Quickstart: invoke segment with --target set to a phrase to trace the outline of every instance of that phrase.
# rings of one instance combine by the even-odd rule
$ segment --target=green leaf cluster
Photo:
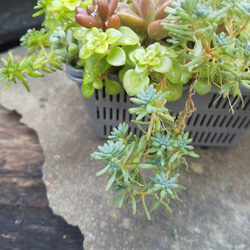
[[[135,215],[137,207],[137,202],[141,200],[146,215],[149,220],[151,219],[150,213],[157,208],[160,204],[172,213],[172,211],[168,204],[170,198],[175,199],[176,195],[174,189],[185,189],[183,186],[176,183],[178,175],[179,165],[186,163],[183,155],[188,155],[192,157],[200,157],[193,151],[193,146],[188,144],[192,141],[187,133],[182,134],[178,132],[174,123],[174,119],[165,107],[165,97],[169,94],[161,90],[156,90],[152,84],[140,91],[136,98],[131,98],[132,101],[140,106],[130,109],[130,113],[135,113],[137,116],[135,121],[144,134],[139,138],[131,132],[128,134],[128,124],[121,124],[112,131],[108,141],[102,146],[98,147],[99,151],[95,152],[90,156],[97,160],[106,163],[105,167],[97,173],[97,176],[107,174],[108,180],[105,190],[112,188],[117,195],[110,203],[118,203],[120,208],[126,199],[125,206],[127,207],[130,201]],[[155,200],[152,205],[149,211],[148,196],[154,196]],[[154,175],[148,182],[143,177],[146,173]],[[149,128],[145,131],[141,126],[143,124]],[[146,122],[141,120],[148,118]]]
[[[182,82],[181,77],[185,71],[189,76],[189,80],[193,78],[194,86],[195,90],[201,95],[208,93],[214,84],[223,96],[227,96],[231,93],[235,96],[242,97],[241,92],[241,87],[250,89],[248,69],[250,62],[248,57],[250,20],[249,13],[250,5],[248,1],[216,1],[194,0],[190,1],[184,0],[180,0],[172,3],[172,7],[167,7],[165,11],[170,14],[166,19],[170,21],[163,24],[164,29],[168,30],[170,38],[166,41],[172,43],[172,48],[178,49],[178,58],[177,63],[180,74],[175,74],[175,78],[170,77],[174,71],[171,71],[168,75],[168,81],[172,83]],[[242,45],[244,43],[244,50]]]

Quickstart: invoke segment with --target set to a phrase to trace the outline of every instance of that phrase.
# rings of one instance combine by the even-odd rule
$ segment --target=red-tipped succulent
[[[165,18],[169,15],[164,12],[164,8],[172,6],[170,4],[176,0],[132,0],[133,6],[125,3],[118,3],[117,14],[120,18],[122,25],[127,26],[139,33],[144,34],[155,40],[160,40],[164,38],[168,35],[168,31],[165,30],[161,24],[168,22]]]
[[[104,29],[104,32],[108,28],[114,28],[118,29],[120,25],[129,27],[137,33],[142,35],[147,36],[154,40],[160,40],[164,38],[168,35],[168,31],[163,28],[162,23],[170,22],[165,19],[169,15],[163,11],[166,7],[170,7],[172,2],[177,0],[132,0],[132,4],[122,2],[118,2],[118,0],[93,0],[93,3],[85,9],[81,7],[76,7],[76,19],[79,24],[87,28],[95,27]]]
[[[117,11],[117,15],[121,18],[121,24],[129,27],[139,33],[144,34],[155,40],[160,40],[164,38],[168,35],[168,31],[166,31],[161,24],[168,22],[165,18],[169,15],[164,12],[164,8],[172,6],[170,4],[176,0],[132,0],[134,8],[128,4],[124,3],[118,3]]]
[[[87,28],[95,27],[100,28],[101,28],[105,31],[108,28],[114,28],[118,29],[120,26],[120,19],[115,13],[116,7],[117,9],[118,0],[93,0],[92,4],[87,6],[86,10],[84,8],[79,6],[75,8],[76,14],[75,18],[78,23],[83,26]]]

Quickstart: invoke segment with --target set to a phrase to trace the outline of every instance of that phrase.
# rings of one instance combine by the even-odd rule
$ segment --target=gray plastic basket
[[[229,111],[230,107],[228,99],[224,98],[220,98],[215,90],[203,96],[195,95],[192,98],[195,104],[196,110],[193,114],[187,121],[186,131],[189,131],[192,139],[193,137],[193,145],[202,146],[232,146],[236,144],[249,130],[250,126],[250,91],[243,92],[244,107],[242,109],[242,101],[238,101],[234,108],[235,114]],[[114,127],[117,127],[119,123],[125,122],[129,124],[130,130],[139,137],[143,134],[139,129],[136,124],[130,121],[135,119],[135,115],[129,114],[128,109],[135,106],[130,100],[124,89],[122,87],[122,91],[117,95],[112,96],[105,93],[104,89],[96,90],[93,96],[89,99],[83,98],[94,130],[97,137],[106,139]],[[184,109],[186,99],[189,91],[184,89],[183,96],[179,101],[173,102],[168,102],[167,106],[173,116],[175,116]],[[82,76],[83,70],[77,69],[68,64],[67,67],[67,76],[72,80],[78,84],[80,89],[83,81]],[[234,103],[236,99],[235,97],[229,96],[231,103]],[[117,75],[111,75],[109,79],[116,78],[117,81]]]

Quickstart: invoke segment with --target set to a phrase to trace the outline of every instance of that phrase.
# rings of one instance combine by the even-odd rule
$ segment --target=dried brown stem
[[[179,114],[179,119],[176,121],[178,122],[177,127],[177,132],[183,132],[186,126],[186,119],[192,115],[192,113],[196,111],[196,109],[193,102],[192,97],[195,93],[195,91],[193,87],[193,84],[192,84],[189,86],[188,97],[185,104],[185,109],[181,112]]]

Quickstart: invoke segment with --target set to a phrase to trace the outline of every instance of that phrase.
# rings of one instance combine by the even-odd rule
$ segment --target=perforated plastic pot
[[[233,146],[250,130],[250,91],[243,92],[243,98],[244,106],[242,109],[242,101],[238,101],[234,108],[234,115],[230,110],[229,100],[226,98],[219,98],[219,94],[214,90],[203,96],[195,95],[192,98],[195,104],[196,110],[191,117],[189,117],[186,123],[186,131],[190,131],[190,137],[193,138],[193,145],[204,146]],[[138,136],[141,136],[141,132],[138,128],[136,124],[131,122],[131,120],[135,119],[135,115],[129,114],[128,109],[135,106],[130,100],[124,89],[122,87],[122,91],[117,95],[112,96],[105,93],[104,89],[96,90],[93,96],[89,99],[84,99],[85,105],[96,136],[100,138],[106,139],[114,127],[117,127],[119,123],[125,122],[129,124],[131,131]],[[168,102],[167,106],[173,116],[184,109],[186,99],[188,94],[188,90],[184,90],[182,98],[175,102]],[[82,76],[83,70],[75,68],[67,63],[67,76],[81,87],[83,81]],[[230,96],[229,98],[232,104],[236,101],[236,97]],[[115,75],[110,75],[109,78],[118,81],[118,77]]]

